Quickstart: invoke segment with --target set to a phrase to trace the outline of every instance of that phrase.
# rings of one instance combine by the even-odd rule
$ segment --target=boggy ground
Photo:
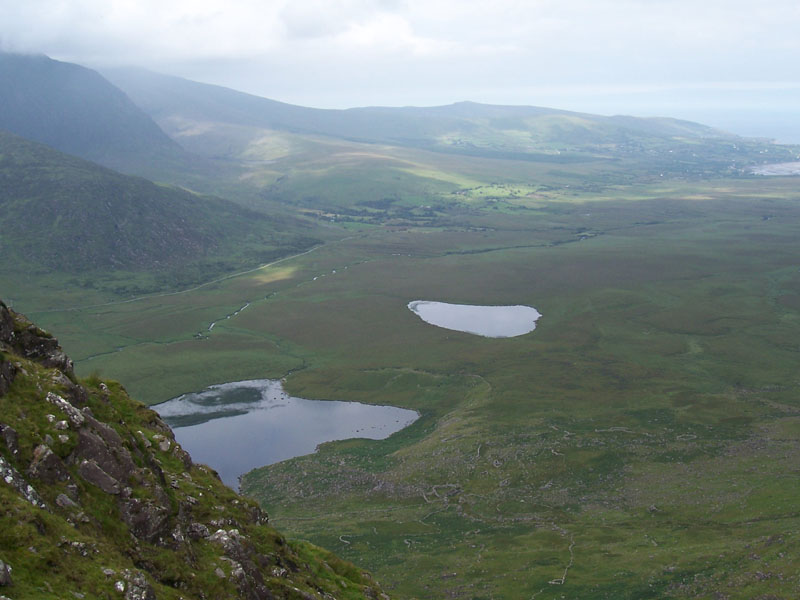
[[[448,226],[367,228],[280,264],[189,292],[78,311],[41,313],[48,327],[59,331],[82,371],[102,370],[152,402],[220,381],[286,375],[289,392],[305,397],[364,401],[418,409],[424,418],[385,442],[353,441],[325,445],[319,453],[256,471],[244,480],[245,490],[263,503],[279,527],[328,547],[372,571],[393,596],[403,598],[791,598],[797,596],[799,407],[796,371],[800,285],[796,249],[800,223],[794,180],[744,179],[620,190],[616,199],[569,193],[547,201],[496,188],[492,199],[475,196],[447,210]],[[529,304],[544,314],[534,333],[518,338],[495,340],[435,328],[420,321],[405,306],[414,298],[478,304]],[[77,335],[92,325],[102,336]]]
[[[796,462],[800,453],[796,370],[799,278],[793,242],[798,224],[794,202],[712,194],[701,200],[581,207],[599,221],[613,214],[614,226],[593,226],[595,236],[577,243],[534,247],[534,235],[525,238],[531,247],[398,260],[390,267],[369,263],[361,286],[352,273],[347,292],[362,316],[362,330],[356,328],[343,297],[312,298],[296,291],[282,301],[281,315],[306,314],[308,331],[324,331],[329,344],[313,344],[328,359],[290,377],[289,389],[304,395],[388,402],[419,409],[429,418],[385,443],[358,441],[328,445],[318,454],[259,470],[245,478],[244,489],[270,508],[284,527],[370,567],[401,598],[644,598],[649,597],[790,598],[798,594],[797,564],[798,530]],[[390,311],[406,294],[449,301],[531,304],[544,314],[534,334],[509,340],[492,340],[422,326]],[[312,302],[323,303],[342,318],[330,320],[307,315]],[[291,333],[289,324],[280,334],[310,347],[310,334]],[[418,255],[421,242],[409,236],[408,252]]]

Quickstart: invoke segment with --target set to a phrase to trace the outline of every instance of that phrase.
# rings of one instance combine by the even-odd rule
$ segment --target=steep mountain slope
[[[308,544],[289,542],[267,524],[267,516],[251,501],[237,496],[206,467],[194,464],[156,413],[129,398],[119,384],[97,380],[76,381],[71,363],[58,346],[57,341],[0,302],[0,492],[0,592],[16,600],[65,598],[123,598],[127,600],[208,599],[274,599],[387,598],[365,573],[329,553]]]
[[[0,53],[0,128],[49,145],[59,150],[128,172],[137,172],[145,166],[154,166],[164,161],[186,162],[185,152],[158,127],[149,116],[131,102],[127,96],[94,71],[78,65],[53,60],[45,56]]]
[[[195,262],[211,256],[251,245],[253,262],[270,258],[280,252],[279,247],[297,242],[302,247],[312,240],[295,240],[292,235],[276,231],[277,225],[264,216],[219,199],[198,196],[180,189],[161,186],[141,178],[124,175],[0,130],[0,248],[5,256],[15,257],[18,261],[52,270],[71,272],[102,269],[156,270]]]

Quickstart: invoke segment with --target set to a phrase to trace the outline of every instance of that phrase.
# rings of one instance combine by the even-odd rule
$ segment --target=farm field
[[[796,559],[800,545],[798,342],[800,331],[800,208],[795,179],[749,177],[621,183],[576,191],[573,187],[533,188],[507,174],[494,180],[480,174],[427,191],[421,207],[404,197],[373,208],[377,221],[348,209],[345,193],[311,218],[336,221],[341,233],[313,248],[260,269],[181,292],[177,290],[132,301],[75,295],[68,307],[39,299],[29,316],[58,335],[80,373],[118,378],[136,398],[152,404],[213,383],[263,377],[282,378],[291,394],[311,398],[387,404],[418,410],[423,418],[386,441],[355,440],[325,444],[318,453],[254,471],[244,479],[243,490],[260,501],[280,530],[323,546],[371,571],[394,598],[714,598],[792,597],[800,593]],[[405,307],[414,299],[476,304],[528,304],[543,313],[534,333],[511,339],[491,339],[431,327]]]

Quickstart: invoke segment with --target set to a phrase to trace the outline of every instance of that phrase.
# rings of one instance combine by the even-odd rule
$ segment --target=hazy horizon
[[[490,6],[474,0],[327,0],[257,2],[253,0],[177,0],[171,3],[82,0],[66,3],[55,0],[0,0],[0,49],[41,54],[98,69],[119,66],[135,66],[298,105],[321,108],[347,108],[361,106],[432,106],[464,101],[498,104],[545,106],[591,113],[674,117],[697,121],[737,133],[800,143],[800,78],[795,67],[800,61],[800,6],[787,0],[776,0],[763,7],[741,0],[712,0],[699,6],[689,0],[565,0],[500,0]]]

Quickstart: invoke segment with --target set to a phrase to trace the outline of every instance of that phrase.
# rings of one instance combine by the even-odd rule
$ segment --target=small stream
[[[230,319],[237,316],[251,305],[251,302],[248,301],[240,308],[234,312],[222,318],[216,320],[210,323],[207,330],[212,331],[215,325],[223,320]]]

